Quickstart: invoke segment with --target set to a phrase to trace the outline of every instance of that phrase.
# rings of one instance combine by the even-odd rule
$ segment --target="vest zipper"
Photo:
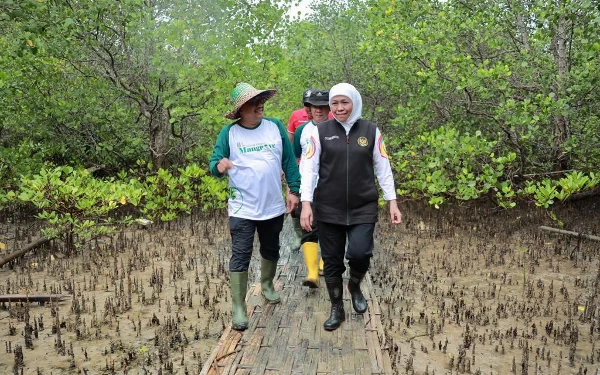
[[[346,186],[346,203],[347,223],[348,227],[349,225],[349,174],[349,134],[347,134],[346,137],[347,148],[346,152],[347,156],[346,165],[347,172],[346,177],[347,177]]]

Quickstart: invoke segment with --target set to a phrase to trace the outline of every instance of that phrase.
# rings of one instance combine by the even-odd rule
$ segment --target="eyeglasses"
[[[259,104],[263,104],[266,102],[267,98],[265,95],[258,95],[253,98],[249,100],[248,100],[247,104],[254,106],[261,105]]]

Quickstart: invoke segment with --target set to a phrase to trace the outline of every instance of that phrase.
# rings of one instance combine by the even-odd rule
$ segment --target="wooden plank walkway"
[[[281,294],[281,303],[274,305],[268,304],[261,294],[259,281],[251,283],[247,296],[249,327],[245,332],[233,331],[230,325],[225,329],[220,340],[203,367],[200,375],[287,374],[325,375],[330,374],[393,374],[388,348],[384,347],[385,342],[380,310],[371,280],[367,273],[362,288],[370,306],[365,314],[356,314],[352,308],[349,294],[346,287],[347,275],[344,279],[344,305],[347,319],[338,330],[331,332],[323,330],[323,323],[329,317],[330,305],[323,277],[319,280],[321,284],[319,289],[312,290],[301,285],[306,272],[301,252],[291,252],[288,246],[283,246],[276,279],[276,288]],[[283,230],[289,234],[290,229],[288,224]]]

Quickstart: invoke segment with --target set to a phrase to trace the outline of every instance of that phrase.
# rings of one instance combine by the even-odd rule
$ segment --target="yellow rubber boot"
[[[306,278],[303,283],[304,286],[308,286],[311,288],[318,288],[319,284],[319,280],[318,267],[319,263],[318,248],[318,244],[314,242],[306,242],[302,245],[304,256],[305,262],[307,270],[307,274]]]
[[[319,267],[319,274],[320,276],[324,275],[324,262],[322,257],[320,258]]]

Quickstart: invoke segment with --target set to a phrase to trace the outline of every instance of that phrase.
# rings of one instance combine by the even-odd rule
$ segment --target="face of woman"
[[[332,98],[330,102],[330,107],[331,111],[336,118],[341,122],[347,121],[350,116],[352,112],[353,106],[351,99],[349,97],[342,95],[337,95]]]
[[[313,106],[312,105],[311,110],[313,121],[316,125],[317,124],[324,121],[328,119],[329,110],[329,106]]]
[[[254,126],[258,124],[263,119],[264,115],[264,103],[257,100],[252,99],[241,107],[239,111],[240,115],[240,121],[242,125],[247,126]]]

